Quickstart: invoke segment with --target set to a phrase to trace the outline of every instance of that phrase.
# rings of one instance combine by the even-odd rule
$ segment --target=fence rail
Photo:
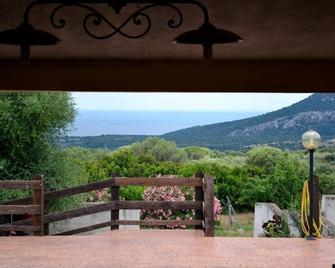
[[[203,184],[202,178],[198,178],[196,177],[192,178],[176,177],[165,177],[153,178],[133,177],[115,177],[114,179],[113,186],[202,186]]]
[[[64,235],[72,235],[90,231],[97,229],[102,228],[108,227],[116,225],[130,225],[151,226],[177,226],[175,225],[198,226],[203,227],[203,221],[199,220],[141,220],[137,221],[119,220],[112,220],[114,221],[110,221],[93,225],[76,229],[56,234],[57,236]]]
[[[14,224],[10,224],[0,225],[0,231],[16,231],[33,232],[33,235],[43,235],[44,223],[43,224],[44,204],[44,197],[43,176],[39,175],[33,176],[33,180],[27,181],[0,181],[0,189],[10,189],[29,190],[33,190],[33,194],[31,198],[32,205],[18,205],[4,204],[0,205],[0,214],[5,215],[10,214],[15,215],[24,214],[28,214],[32,215],[32,219],[28,222],[33,224],[31,226]]]
[[[111,221],[61,233],[62,235],[73,234],[110,226],[112,230],[117,229],[120,224],[125,225],[143,225],[150,226],[173,225],[193,225],[197,229],[203,229],[206,236],[214,236],[214,205],[213,178],[206,176],[201,173],[199,173],[192,178],[178,177],[158,177],[154,178],[132,177],[121,177],[114,175],[111,179],[55,191],[45,192],[42,198],[44,198],[44,233],[48,235],[49,223],[101,212],[106,211],[111,211]],[[195,201],[124,201],[119,199],[119,188],[123,186],[186,186],[195,187]],[[48,207],[49,201],[56,199],[101,189],[110,187],[111,191],[111,202],[70,210],[64,212],[49,214]],[[195,220],[181,221],[170,220],[162,221],[119,221],[119,209],[170,210],[174,211],[179,210],[195,210]],[[26,204],[37,198],[35,196],[5,202],[0,205],[0,212],[2,207],[7,206],[7,211],[12,211],[19,210],[22,204]],[[14,226],[24,226],[31,223],[34,219],[32,220],[24,220],[15,222]],[[30,206],[30,211],[36,212],[37,208]],[[34,189],[37,191],[43,190],[43,187]],[[33,187],[37,187],[37,183],[32,183]]]
[[[39,205],[0,205],[0,214],[12,214],[16,215],[25,214],[41,214],[41,206]]]
[[[105,188],[124,186],[203,186],[202,178],[196,177],[192,178],[174,177],[148,178],[121,177],[114,177],[107,180],[91,183],[84,185],[69,188],[53,191],[45,192],[44,196],[44,200],[48,201],[74,195],[88,192]],[[12,200],[2,203],[3,204],[27,204],[32,202],[32,196],[23,198],[20,199]],[[0,186],[1,189],[1,183]]]
[[[36,189],[42,189],[43,185],[43,182],[39,180],[31,180],[23,181],[25,180],[18,181],[20,180],[7,181],[9,180],[4,181],[0,180],[0,189],[18,189],[22,190],[27,189],[25,190]]]

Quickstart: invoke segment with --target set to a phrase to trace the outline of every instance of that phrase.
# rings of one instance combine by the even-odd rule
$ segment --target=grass
[[[229,223],[229,219],[228,215],[221,215],[220,218],[219,223],[221,224],[217,224],[215,228],[215,235],[217,236],[238,237],[252,237],[253,235],[254,214],[252,213],[242,213],[241,214],[237,214],[237,215],[232,217],[232,219],[233,223],[231,227]]]

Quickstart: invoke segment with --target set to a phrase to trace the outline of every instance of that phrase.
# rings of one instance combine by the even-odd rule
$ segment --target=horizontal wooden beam
[[[195,210],[202,209],[202,205],[203,206],[201,201],[115,201],[115,209],[134,209],[155,210],[161,210],[159,209],[166,210]]]
[[[13,225],[23,225],[27,226],[28,225],[32,225],[32,218],[28,219],[26,219],[12,222]]]
[[[157,210],[161,209],[166,210],[191,210],[202,209],[202,201],[111,201],[113,202],[99,204],[67,211],[48,215],[44,216],[44,222],[48,223],[82,216],[101,212],[106,211],[118,209],[138,209]]]
[[[62,232],[55,235],[57,236],[68,235],[72,235],[86,232],[107,227],[114,225],[115,225],[115,221],[107,221],[109,222],[99,223],[101,224],[96,224],[89,226],[76,229],[68,231]]]
[[[92,191],[105,188],[109,188],[114,183],[114,179],[107,179],[109,180],[105,180],[97,182],[87,184],[73,187],[63,189],[54,191],[45,192],[44,197],[44,201],[47,201],[65,197],[78,194]],[[30,197],[20,198],[22,199],[11,200],[6,202],[0,203],[3,204],[25,204],[30,203],[32,202],[32,198],[31,196]]]
[[[159,178],[155,177],[154,178],[132,177],[116,177],[115,180],[115,185],[118,186],[131,186],[129,185],[136,186],[201,186],[202,184],[202,178],[195,178],[173,177],[163,177]]]
[[[0,225],[0,231],[18,231],[29,232],[40,231],[41,228],[38,226],[17,225]]]
[[[36,189],[40,189],[43,187],[43,183],[41,181],[35,180],[8,180],[4,181],[0,180],[0,189],[18,189],[22,190],[27,189],[25,190]]]
[[[110,179],[79,186],[53,191],[45,192],[44,199],[46,201],[57,199],[78,194],[111,187],[112,186],[126,186],[130,185],[145,186],[202,186],[202,178],[194,177],[195,178],[173,177],[149,178],[120,177]],[[27,204],[32,202],[32,197],[26,197],[21,199],[11,200],[6,202],[0,203],[4,205],[11,204]]]
[[[24,214],[31,214],[36,215],[41,214],[41,206],[39,205],[0,205],[0,215],[11,214],[17,214],[15,215]]]
[[[323,59],[317,60],[293,60],[289,59],[273,60],[216,60],[207,64],[200,60],[119,60],[115,59],[105,60],[61,60],[35,61],[28,65],[19,64],[18,61],[0,61],[0,90],[27,90],[62,91],[118,91],[141,92],[145,91],[152,92],[317,92],[335,92],[335,81],[334,77],[335,61]]]
[[[32,203],[32,196],[29,196],[27,197],[16,199],[11,200],[3,202],[0,203],[2,205],[9,205],[14,204],[19,205],[23,205]]]
[[[92,191],[110,187],[115,186],[127,186],[131,185],[138,186],[202,186],[202,179],[200,178],[169,177],[155,178],[145,178],[123,177],[117,177],[110,179],[101,181],[88,184],[59,190],[55,191],[45,192],[45,201],[51,200],[73,195]]]
[[[109,179],[107,180],[106,180],[90,183],[83,185],[68,188],[54,191],[46,192],[44,194],[44,201],[47,201],[64,197],[78,194],[90,192],[92,191],[110,187],[115,183],[114,179]],[[13,204],[28,204],[32,202],[32,197],[31,196],[18,199],[7,201],[0,204],[6,205]]]
[[[70,210],[63,212],[48,215],[44,216],[44,223],[47,223],[59,221],[82,216],[111,210],[115,209],[115,205],[113,201],[108,203],[104,203],[96,205],[89,206],[81,208]]]
[[[202,226],[203,222],[202,220],[137,220],[139,221],[133,220],[118,220],[114,222],[119,225],[132,225],[151,226],[167,226],[184,225],[188,226],[191,225],[198,226]]]
[[[176,225],[197,226],[202,226],[203,222],[200,220],[141,220],[137,221],[123,220],[116,220],[114,221],[110,221],[85,227],[80,228],[60,233],[56,234],[57,236],[68,235],[72,235],[86,232],[91,231],[97,229],[108,227],[114,225],[131,225],[152,226],[172,226]]]
[[[88,192],[105,188],[109,188],[114,183],[114,179],[109,179],[107,180],[101,181],[87,184],[68,188],[54,191],[46,192],[45,195],[45,201],[47,201],[65,197],[77,194],[84,193]]]

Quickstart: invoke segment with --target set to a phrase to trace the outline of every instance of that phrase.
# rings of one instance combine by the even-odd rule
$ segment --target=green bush
[[[142,200],[142,196],[145,189],[145,187],[141,186],[122,186],[124,187],[120,187],[120,197],[126,200]]]
[[[130,146],[130,150],[137,156],[146,155],[152,155],[155,159],[155,160],[160,162],[169,161],[177,163],[181,163],[187,161],[187,155],[184,150],[178,148],[174,142],[164,140],[157,137],[151,137],[146,139],[142,142],[135,143]]]
[[[185,153],[186,151],[187,157],[188,159],[193,160],[199,160],[208,157],[213,156],[214,154],[210,149],[202,147],[193,146],[189,146],[189,147],[184,148]]]
[[[84,161],[85,170],[88,175],[88,181],[96,181],[109,178],[115,172],[122,176],[131,177],[135,176],[152,177],[159,175],[175,175],[189,177],[200,171],[214,178],[214,188],[215,194],[220,200],[225,211],[227,211],[227,195],[230,199],[235,209],[241,211],[252,211],[256,202],[273,202],[283,209],[294,207],[299,210],[302,189],[304,180],[308,179],[308,162],[304,151],[290,152],[285,152],[279,149],[268,147],[257,147],[246,153],[226,152],[220,154],[220,158],[207,157],[197,160],[191,160],[182,163],[170,161],[158,161],[154,155],[150,154],[149,150],[138,154],[133,151],[130,146],[113,151],[101,151],[77,152],[78,157]],[[321,193],[335,193],[335,171],[332,171],[332,166],[328,166],[322,153],[316,156],[319,163],[316,169],[316,173],[320,178],[320,187]],[[120,195],[129,200],[138,200],[143,192],[143,187],[123,187]],[[72,156],[76,157],[72,151]]]

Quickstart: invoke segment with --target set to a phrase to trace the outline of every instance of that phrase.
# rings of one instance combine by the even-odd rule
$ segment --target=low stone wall
[[[322,215],[328,220],[334,224],[335,224],[335,195],[323,195],[322,198]]]
[[[276,204],[272,203],[269,203],[259,202],[255,204],[254,223],[254,237],[263,237],[264,235],[264,231],[262,227],[263,223],[267,222],[268,220],[272,220],[274,215],[278,215],[282,217],[286,217],[291,236],[294,237],[300,237],[300,232],[293,215],[287,211],[282,211]]]
[[[49,228],[49,232],[51,235],[80,228],[109,221],[110,221],[111,217],[111,211],[104,211],[106,212],[101,212],[93,214],[60,221],[52,223],[50,223]],[[140,210],[119,210],[119,220],[140,220]],[[83,233],[84,235],[88,235],[110,230],[110,227],[98,229]],[[119,228],[122,229],[140,229],[139,225],[120,225]],[[91,206],[97,203],[85,203],[85,206]]]
[[[268,220],[273,218],[274,214],[275,216],[276,214],[272,208],[272,205],[276,205],[273,203],[267,203],[259,202],[255,204],[254,219],[254,237],[259,237],[264,236],[263,230],[262,226],[264,222],[268,221]]]
[[[280,215],[278,216],[286,215],[291,236],[296,237],[300,237],[300,230],[299,226],[297,226],[295,218],[300,217],[299,213],[294,214],[284,210],[283,212],[275,203],[260,203],[255,203],[254,226],[254,237],[259,237],[264,236],[262,225],[265,222],[272,219],[274,215]],[[325,227],[323,231],[323,236],[334,236],[335,216],[335,195],[323,195],[322,198],[321,208],[324,219]]]
[[[325,225],[323,231],[323,235],[329,237],[327,236],[334,237],[335,235],[335,195],[323,195],[322,198],[322,214],[324,218],[324,223]]]

